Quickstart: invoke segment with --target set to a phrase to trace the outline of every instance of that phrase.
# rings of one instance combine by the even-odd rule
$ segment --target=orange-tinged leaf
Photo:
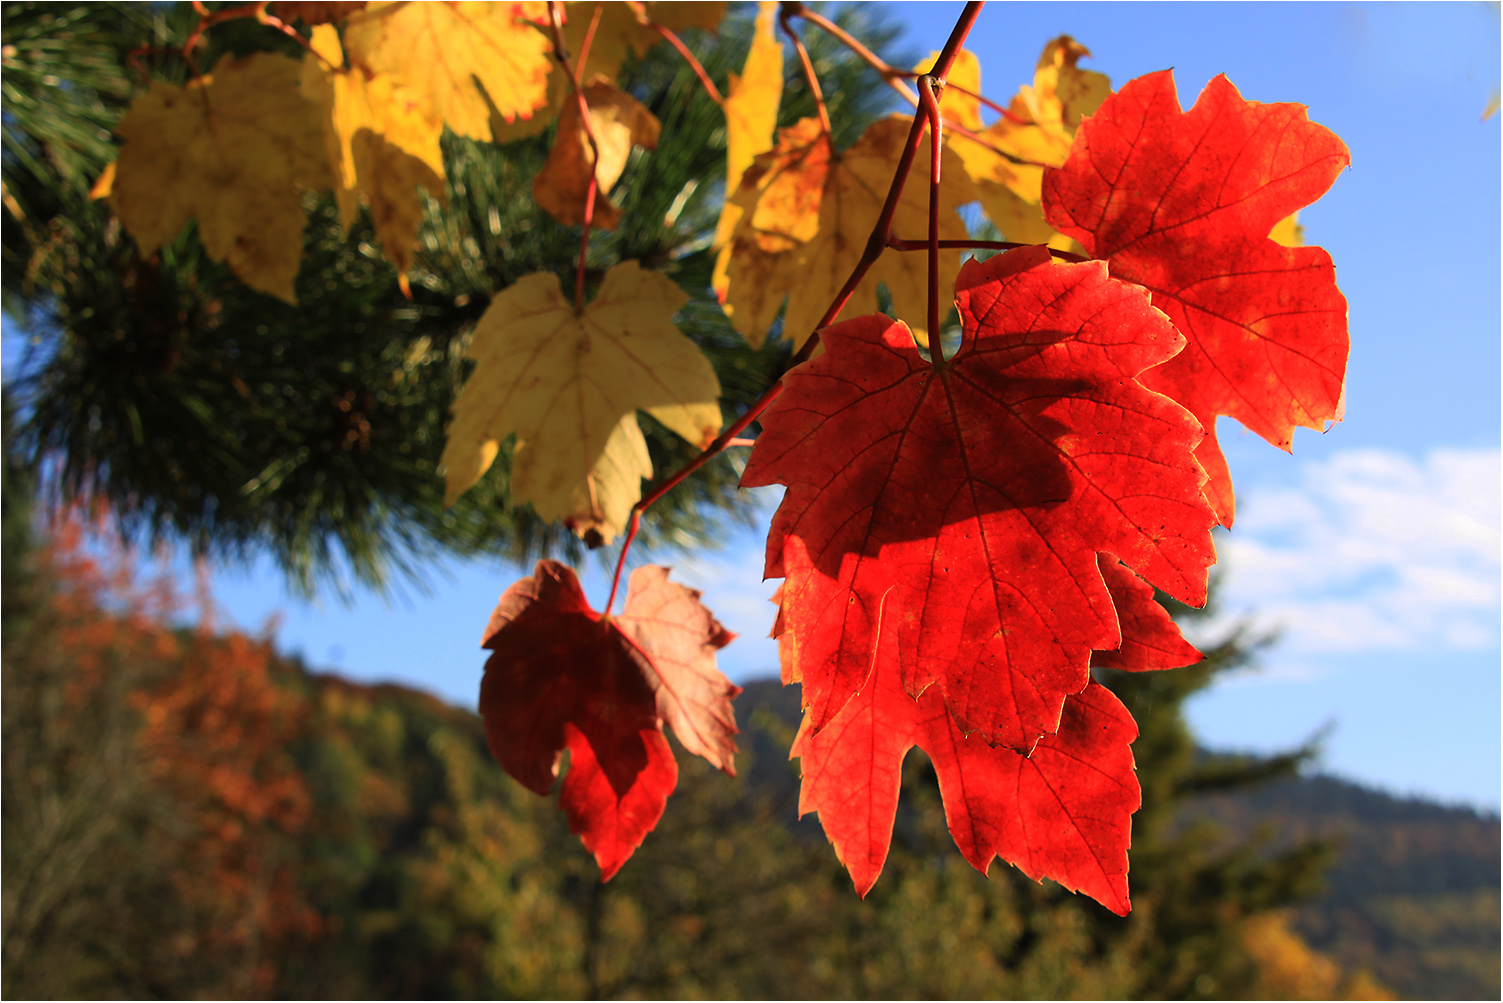
[[[607,197],[625,168],[633,146],[656,147],[661,126],[649,110],[629,94],[602,80],[583,88],[590,128],[599,154],[593,168],[598,186],[591,225],[612,230],[619,224],[620,210]],[[578,114],[577,101],[565,100],[553,149],[534,180],[533,193],[537,204],[564,225],[582,224],[594,153]]]
[[[1045,165],[1063,165],[1082,117],[1092,113],[1111,91],[1107,76],[1078,68],[1077,62],[1090,51],[1068,36],[1060,36],[1046,45],[1037,63],[1033,85],[1021,87],[1007,114],[985,130],[956,118],[956,123],[978,132],[984,143],[957,134],[951,143],[979,190],[983,209],[1007,240],[1026,243],[1047,243],[1062,249],[1078,250],[1068,238],[1061,237],[1044,219],[1040,206],[1042,173]],[[975,87],[980,85],[979,66],[975,75]],[[1003,154],[1029,162],[1018,164]]]
[[[736,192],[746,171],[756,156],[772,148],[783,87],[784,52],[776,35],[775,20],[778,4],[775,0],[761,0],[755,22],[753,38],[741,75],[730,73],[725,102],[727,161],[725,190],[728,196]],[[729,244],[743,210],[728,197],[723,201],[713,246],[719,249],[712,282],[716,289],[723,289],[729,262]]]
[[[89,194],[90,200],[106,199],[112,194],[114,185],[117,167],[116,162],[110,162],[104,169],[91,188]]]
[[[446,200],[440,138],[443,123],[428,116],[386,76],[367,77],[360,69],[329,69],[321,59],[306,58],[303,65],[302,92],[323,113],[323,133],[342,223],[347,230],[356,217],[361,200],[369,206],[376,233],[386,255],[403,277],[412,264],[412,252],[423,217],[423,204],[417,190],[421,186],[441,202]],[[323,23],[313,29],[310,41],[311,50],[333,67],[343,67],[344,60],[336,29]]]
[[[888,195],[894,169],[907,138],[911,120],[899,115],[875,122],[852,147],[825,160],[828,143],[807,120],[781,132],[777,147],[755,159],[734,199],[745,215],[737,224],[722,301],[737,330],[755,347],[761,344],[785,295],[784,333],[796,347],[804,343],[857,264]],[[847,307],[854,312],[877,309],[877,284],[886,283],[896,312],[909,316],[925,316],[928,289],[927,260],[923,254],[885,253],[863,279]],[[915,180],[927,174],[929,138],[920,143],[912,179],[906,184],[893,219],[895,235],[911,239],[928,235],[928,186]],[[956,208],[977,195],[947,145],[942,153],[940,239],[963,239],[968,235]],[[948,289],[960,269],[958,253],[942,253],[938,282]],[[805,237],[812,212],[817,212],[812,236]],[[919,325],[912,330],[923,340],[928,333]]]
[[[1340,417],[1348,343],[1345,299],[1337,288],[1330,256],[1320,247],[1283,247],[1269,235],[1288,215],[1321,197],[1351,160],[1345,144],[1330,131],[1309,121],[1302,105],[1246,102],[1223,75],[1212,80],[1189,112],[1181,112],[1171,72],[1165,70],[1130,82],[1083,125],[1068,163],[1044,178],[1045,212],[1056,227],[1079,240],[1092,255],[1109,261],[1113,275],[1144,285],[1189,341],[1183,354],[1143,375],[1144,384],[1182,403],[1211,433],[1196,454],[1212,478],[1206,489],[1223,523],[1231,526],[1234,514],[1232,484],[1213,431],[1218,414],[1232,416],[1279,448],[1290,450],[1295,425],[1321,430]]]
[[[491,108],[506,122],[529,117],[546,103],[552,44],[533,22],[544,15],[544,4],[468,2],[374,4],[349,18],[343,39],[352,64],[374,74],[384,74],[407,93],[423,115],[446,123],[455,133],[477,139],[491,140]]]
[[[622,528],[652,466],[634,414],[640,407],[694,445],[707,445],[720,428],[719,385],[709,361],[670,321],[688,297],[664,274],[645,271],[633,260],[610,268],[594,300],[577,312],[552,273],[530,274],[497,295],[479,321],[466,355],[478,362],[457,401],[441,463],[446,469],[446,500],[451,502],[481,478],[504,439],[515,433],[511,474],[512,501],[532,504],[543,519],[568,521],[581,535],[594,528],[609,541]]]
[[[1047,250],[1034,246],[964,266],[955,294],[966,335],[958,353],[938,372],[920,356],[905,325],[878,314],[831,326],[821,337],[827,352],[785,375],[783,394],[769,407],[742,481],[746,487],[780,483],[788,487],[769,534],[766,575],[785,578],[782,609],[787,628],[798,638],[786,679],[802,682],[813,730],[824,729],[866,684],[876,660],[895,659],[910,695],[934,685],[963,731],[1024,752],[1057,726],[1062,701],[1088,682],[1091,650],[1118,649],[1122,635],[1097,554],[1112,554],[1156,586],[1190,604],[1204,603],[1214,518],[1202,495],[1203,473],[1191,453],[1204,434],[1190,413],[1138,384],[1135,375],[1177,353],[1184,341],[1139,288],[1109,278],[1102,264],[1051,265]],[[877,644],[884,615],[895,638],[890,653]]]
[[[200,237],[210,258],[227,262],[244,283],[294,304],[305,219],[299,188],[329,188],[329,170],[316,108],[300,94],[300,65],[284,56],[261,52],[241,59],[223,58],[211,74],[181,87],[157,81],[136,98],[115,131],[123,139],[110,196],[112,207],[146,256],[174,238],[190,218],[197,218]]]
[[[779,131],[776,149],[754,157],[754,165],[743,172],[736,201],[738,217],[746,219],[739,235],[742,240],[754,240],[759,250],[774,253],[792,250],[814,238],[819,230],[820,211],[834,154],[830,139],[817,120],[811,118]]]
[[[571,826],[598,861],[604,881],[613,876],[659,819],[677,778],[677,764],[661,728],[666,720],[686,747],[732,776],[736,732],[730,700],[740,691],[715,668],[715,652],[734,638],[699,601],[699,593],[667,580],[668,569],[649,565],[632,572],[624,611],[617,617],[604,617],[590,607],[571,568],[543,559],[531,576],[512,585],[501,598],[487,625],[483,646],[492,650],[481,685],[480,706],[492,754],[513,777],[533,791],[546,795],[553,787],[565,749],[571,756],[560,799]]]

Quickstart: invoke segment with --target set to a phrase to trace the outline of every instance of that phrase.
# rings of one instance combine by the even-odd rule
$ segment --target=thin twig
[[[837,39],[877,72],[888,85],[892,87],[910,103],[917,106],[918,96],[903,83],[901,79],[917,75],[897,70],[834,22],[794,0],[789,0],[781,5],[781,11],[785,11],[791,16],[799,16],[812,23]]]
[[[780,9],[779,22],[783,31],[791,40],[799,57],[805,78],[816,103],[817,114],[823,130],[828,135],[832,132],[831,122],[818,78],[809,55],[800,37],[794,30],[790,22],[790,16],[786,9]]]
[[[722,105],[726,101],[701,63],[674,32],[662,25],[649,21],[649,26],[671,44],[688,63],[695,73],[707,94],[715,103]]]
[[[592,162],[583,213],[583,226],[575,287],[575,310],[583,310],[588,247],[595,201],[598,191],[599,147],[590,124],[587,103],[577,74],[578,70],[572,66],[562,32],[562,16],[558,0],[548,0],[550,31],[555,53],[573,92],[580,126],[584,131],[591,150]],[[579,66],[583,66],[603,9],[602,4],[597,4],[593,18],[582,44]]]
[[[926,125],[924,117],[915,116],[885,203],[861,257],[849,278],[801,348],[790,360],[787,370],[791,370],[809,359],[819,344],[818,330],[830,324],[848,302],[861,280],[884,251],[892,237],[892,221]],[[639,529],[642,512],[725,449],[741,435],[782,392],[784,387],[781,376],[730,426],[697,456],[678,471],[656,484],[633,506],[614,573],[611,590],[604,611],[609,614],[618,590],[627,555]],[[947,72],[982,6],[979,2],[968,3],[936,64],[936,68]]]
[[[939,227],[942,139],[942,118],[938,99],[934,89],[935,79],[927,74],[918,78],[922,110],[928,121],[931,149],[930,182],[928,210],[927,328],[932,364],[937,371],[943,368],[944,362],[943,350],[939,343],[939,270],[940,264]],[[943,87],[945,82],[941,79],[937,82]]]
[[[938,242],[940,249],[978,250],[1006,250],[1037,245],[1018,242],[960,239],[943,239]],[[924,251],[929,249],[931,243],[927,240],[915,240],[890,237],[887,247],[901,252]],[[1077,263],[1093,260],[1087,256],[1059,249],[1047,247],[1051,255],[1062,260]]]

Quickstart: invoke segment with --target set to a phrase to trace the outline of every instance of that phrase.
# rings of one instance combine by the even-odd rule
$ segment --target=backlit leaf
[[[114,210],[146,256],[174,238],[190,218],[196,218],[203,246],[211,258],[226,262],[246,284],[294,304],[305,219],[299,188],[326,189],[331,181],[317,110],[299,91],[300,67],[296,61],[271,53],[257,53],[241,59],[223,58],[209,75],[180,87],[155,80],[133,103],[115,131],[123,141],[109,198]]]
[[[591,225],[612,230],[619,224],[620,211],[607,196],[623,172],[634,145],[656,148],[660,129],[658,121],[644,105],[614,85],[599,80],[583,88],[590,129],[596,143],[594,151],[579,118],[577,101],[566,99],[559,117],[557,137],[548,159],[535,178],[532,191],[537,204],[565,226],[583,223],[592,161],[598,186]]]
[[[1024,752],[1057,726],[1063,697],[1086,686],[1092,650],[1117,649],[1122,637],[1097,554],[1112,554],[1157,587],[1190,604],[1204,603],[1214,518],[1202,496],[1203,473],[1190,452],[1204,435],[1188,412],[1137,384],[1135,374],[1174,355],[1184,342],[1139,288],[1110,279],[1101,264],[1053,265],[1043,248],[1024,248],[964,267],[955,293],[966,335],[958,354],[938,371],[918,353],[906,325],[878,315],[834,325],[821,338],[827,352],[784,376],[784,391],[768,410],[741,483],[788,485],[768,540],[766,576],[785,578],[782,609],[798,649],[784,679],[802,681],[812,729],[823,730],[867,683],[877,662],[895,658],[905,690],[916,695],[934,685],[964,732]],[[890,651],[876,643],[884,614],[894,639]]]
[[[1223,75],[1211,80],[1190,112],[1181,112],[1171,72],[1163,71],[1132,80],[1082,126],[1069,162],[1044,178],[1045,212],[1056,227],[1079,240],[1093,256],[1108,260],[1114,276],[1144,285],[1189,341],[1185,352],[1143,376],[1143,383],[1187,406],[1210,434],[1197,453],[1212,478],[1206,490],[1223,523],[1230,525],[1235,514],[1231,481],[1213,431],[1217,415],[1230,415],[1280,449],[1290,450],[1295,425],[1321,430],[1341,416],[1348,345],[1345,299],[1337,288],[1331,258],[1321,247],[1283,247],[1269,236],[1277,223],[1322,196],[1350,161],[1346,146],[1330,131],[1309,121],[1303,105],[1248,103]]]
[[[343,69],[344,57],[335,28],[325,24],[312,29],[311,49],[337,70],[314,57],[303,62],[302,93],[323,113],[323,130],[341,221],[347,229],[355,219],[361,200],[369,206],[374,227],[388,259],[395,265],[405,290],[418,230],[423,220],[423,205],[417,190],[421,186],[442,202],[446,202],[442,155],[439,143],[443,123],[428,116],[386,76],[366,77],[363,71]]]
[[[491,106],[504,122],[529,117],[545,103],[552,50],[546,35],[532,22],[546,19],[545,4],[469,2],[399,3],[372,5],[349,18],[343,38],[351,63],[374,74],[384,74],[409,94],[422,114],[446,123],[455,133],[477,139],[491,140]]]
[[[902,761],[911,747],[923,749],[936,769],[950,832],[966,859],[985,874],[994,856],[1011,863],[1035,880],[1047,877],[1092,897],[1120,915],[1128,912],[1127,865],[1131,815],[1141,803],[1129,746],[1138,731],[1128,712],[1111,692],[1093,683],[1065,699],[1058,732],[1043,737],[1028,756],[989,745],[959,728],[933,686],[914,699],[903,686],[890,651],[874,659],[872,678],[824,730],[815,731],[806,718],[792,750],[801,762],[800,814],[814,810],[859,893],[865,896],[881,874],[888,852],[899,797]],[[1164,646],[1159,623],[1168,623],[1179,648],[1156,659],[1161,669],[1189,654],[1192,661],[1200,656],[1182,640],[1148,587],[1108,574],[1107,583],[1121,619],[1124,647],[1144,651]],[[796,659],[797,638],[789,629],[780,591],[773,601],[781,603],[774,631],[784,660]],[[878,652],[896,645],[896,633],[886,629],[875,639]]]
[[[641,55],[665,39],[647,23],[660,24],[678,34],[691,27],[713,30],[718,27],[725,13],[725,3],[720,0],[682,0],[633,4],[616,0],[583,0],[565,4],[564,38],[580,80],[589,81],[600,75],[614,83],[626,58]],[[578,66],[578,58],[598,8],[599,12],[583,67]]]
[[[1063,165],[1082,117],[1091,114],[1110,93],[1110,83],[1105,75],[1080,69],[1076,63],[1090,51],[1067,35],[1047,43],[1038,61],[1033,85],[1021,87],[1005,115],[985,130],[960,118],[957,123],[978,132],[983,143],[957,133],[951,144],[978,187],[983,208],[1007,240],[1025,243],[1048,243],[1062,249],[1072,249],[1071,241],[1058,235],[1044,219],[1040,205],[1043,165]],[[1020,164],[1008,159],[1003,153],[1028,162]],[[974,87],[981,86],[978,67]]]
[[[786,294],[784,332],[797,348],[802,345],[857,265],[892,184],[893,172],[909,132],[911,119],[894,115],[871,125],[855,145],[840,153],[829,153],[829,141],[809,119],[781,132],[776,148],[754,160],[733,200],[745,214],[736,227],[722,301],[736,329],[755,347],[761,344]],[[877,284],[886,284],[896,313],[915,317],[925,316],[928,284],[926,255],[891,252],[884,254],[862,280],[847,308],[852,312],[878,309]],[[929,138],[924,136],[893,219],[895,235],[914,240],[928,233],[928,185],[919,179],[927,177]],[[942,154],[940,239],[963,239],[968,235],[956,208],[977,197],[959,162],[946,147]],[[950,288],[959,269],[959,253],[944,252],[938,278],[942,290]],[[922,340],[928,336],[921,325],[912,329]]]
[[[634,414],[640,407],[695,445],[706,445],[720,429],[719,384],[708,361],[670,320],[688,298],[669,278],[626,260],[608,271],[594,300],[578,312],[551,272],[528,275],[497,295],[479,321],[466,355],[478,362],[457,401],[441,463],[446,469],[446,498],[451,503],[488,469],[504,439],[515,433],[511,474],[512,501],[531,503],[543,520],[566,520],[581,534],[596,528],[608,541],[622,528],[652,466]]]
[[[715,652],[734,638],[699,601],[699,593],[667,580],[667,568],[648,565],[633,571],[624,610],[619,617],[605,617],[590,607],[571,568],[545,559],[502,596],[487,626],[483,646],[492,650],[481,685],[480,708],[492,754],[512,776],[539,795],[551,792],[565,749],[571,754],[560,800],[571,827],[597,860],[605,880],[611,878],[656,824],[677,780],[677,764],[661,728],[666,720],[685,747],[732,776],[736,732],[730,700],[740,691],[715,668]]]
[[[730,73],[725,101],[727,162],[725,190],[728,195],[737,191],[744,174],[756,156],[772,148],[783,87],[783,48],[775,33],[775,20],[778,4],[772,0],[764,0],[759,5],[752,42],[741,74]],[[722,204],[713,246],[719,249],[714,271],[713,285],[723,289],[730,258],[730,240],[743,210],[728,198]]]

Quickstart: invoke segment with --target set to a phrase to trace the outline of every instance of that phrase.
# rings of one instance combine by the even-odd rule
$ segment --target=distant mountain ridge
[[[1340,848],[1326,878],[1325,894],[1297,910],[1295,928],[1314,946],[1348,966],[1365,968],[1408,998],[1496,999],[1500,997],[1500,885],[1503,875],[1500,859],[1500,820],[1496,814],[1409,797],[1400,797],[1328,776],[1316,775],[1271,784],[1233,796],[1201,797],[1188,813],[1243,832],[1261,825],[1277,826],[1274,846],[1312,836],[1335,838]]]

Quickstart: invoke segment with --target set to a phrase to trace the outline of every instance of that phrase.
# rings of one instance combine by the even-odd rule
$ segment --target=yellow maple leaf
[[[605,80],[598,80],[583,88],[590,126],[599,156],[593,167],[598,188],[591,225],[612,230],[619,224],[620,211],[607,196],[622,174],[634,144],[655,149],[661,127],[653,114],[633,97]],[[560,116],[557,137],[547,160],[534,179],[533,192],[537,205],[565,225],[582,224],[594,152],[579,117],[577,101],[567,100]]]
[[[146,256],[174,238],[191,217],[197,219],[202,244],[211,259],[226,262],[247,285],[293,303],[305,221],[299,188],[325,189],[331,182],[316,109],[300,94],[300,63],[280,55],[259,52],[241,59],[223,58],[210,74],[181,87],[157,81],[135,99],[115,130],[123,140],[109,197],[114,211]]]
[[[579,81],[590,81],[601,78],[614,83],[626,58],[631,54],[640,55],[665,39],[648,25],[649,20],[679,32],[688,27],[715,29],[723,18],[725,3],[718,0],[635,4],[591,1],[564,4],[563,39]],[[490,128],[495,142],[507,143],[537,135],[546,129],[574,96],[566,75],[557,60],[550,60],[546,97],[532,117],[508,121],[493,113]],[[582,67],[577,60],[582,51],[587,56]],[[585,52],[584,39],[590,36],[590,48]],[[646,9],[640,16],[634,8],[638,5]]]
[[[711,283],[718,289],[723,288],[729,264],[730,241],[743,210],[729,198],[738,190],[744,174],[756,156],[772,148],[783,87],[784,55],[782,45],[775,35],[775,19],[779,4],[773,0],[761,0],[755,22],[753,39],[741,74],[730,73],[725,101],[727,162],[725,190],[728,197],[723,201],[713,245],[719,249]]]
[[[396,266],[403,291],[424,209],[416,188],[423,187],[442,202],[445,198],[440,137],[443,123],[426,115],[404,91],[382,75],[367,78],[361,69],[343,70],[344,57],[336,29],[326,24],[313,28],[309,45],[319,58],[304,58],[302,84],[303,93],[321,112],[325,146],[334,180],[334,191],[343,224],[347,230],[356,217],[361,199],[369,205],[374,227],[387,258]]]
[[[352,63],[373,75],[383,74],[409,94],[424,114],[447,124],[455,133],[477,139],[493,139],[490,124],[492,109],[506,122],[529,117],[546,103],[552,44],[534,22],[547,16],[544,3],[447,2],[374,4],[349,18],[343,39]]]
[[[854,146],[823,161],[828,142],[807,119],[781,132],[777,147],[757,158],[734,198],[745,214],[736,227],[722,301],[735,327],[754,346],[760,346],[785,294],[788,298],[783,330],[797,348],[804,343],[857,264],[884,203],[912,121],[907,116],[893,116],[872,124]],[[846,315],[876,312],[878,282],[887,286],[895,313],[905,318],[920,341],[926,339],[927,259],[924,254],[887,251],[863,278],[846,309]],[[924,138],[893,218],[895,236],[919,240],[928,234],[928,187],[929,139]],[[940,239],[963,239],[968,235],[956,208],[977,195],[947,143],[942,149]],[[940,288],[948,298],[961,264],[959,251],[941,253]],[[810,184],[823,171],[823,185]]]
[[[719,384],[706,357],[670,320],[688,298],[666,275],[642,270],[636,261],[625,261],[608,270],[596,298],[580,312],[565,296],[555,275],[541,272],[524,277],[498,295],[480,319],[466,355],[478,362],[457,401],[442,460],[446,475],[446,500],[451,503],[484,475],[507,436],[515,434],[511,475],[512,501],[531,503],[542,519],[567,521],[581,535],[594,528],[608,541],[621,530],[640,494],[641,479],[652,475],[648,452],[634,414],[640,407],[697,447],[707,445],[720,429]]]
[[[1090,52],[1070,36],[1060,36],[1046,45],[1036,66],[1033,86],[1023,86],[1010,104],[1009,114],[978,133],[984,144],[957,134],[952,145],[977,187],[984,210],[1006,239],[1024,243],[1048,243],[1056,247],[1079,250],[1072,241],[1057,234],[1044,220],[1040,205],[1043,167],[1063,165],[1082,117],[1094,112],[1111,92],[1107,76],[1078,68],[1077,62]],[[1018,164],[1001,155],[999,151],[1030,163]],[[979,88],[979,66],[976,81]]]

